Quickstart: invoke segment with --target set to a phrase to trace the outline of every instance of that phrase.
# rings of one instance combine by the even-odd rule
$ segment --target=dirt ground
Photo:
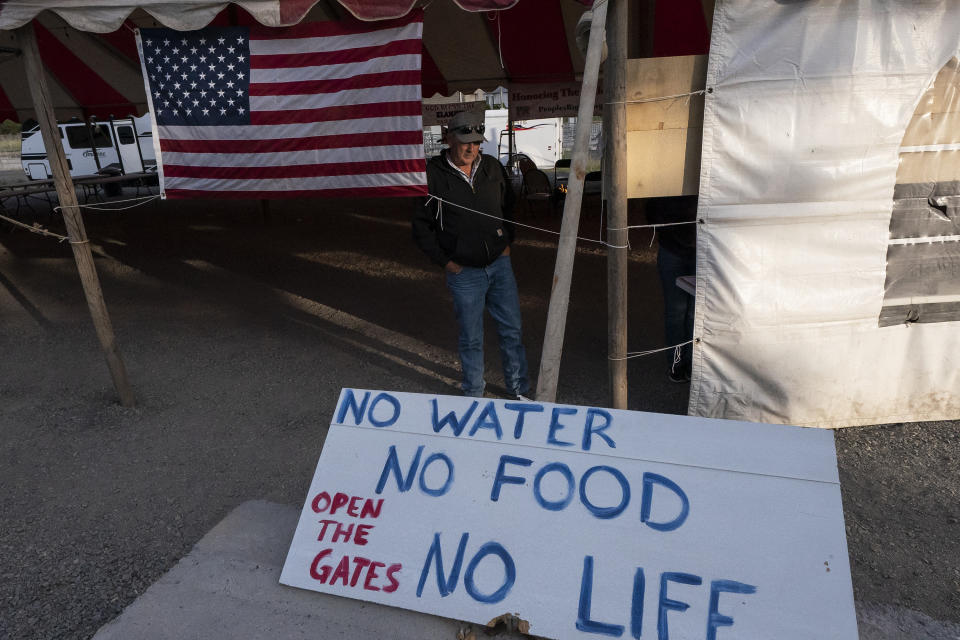
[[[341,386],[433,393],[457,393],[456,329],[442,277],[411,244],[408,201],[274,202],[267,220],[254,202],[156,202],[121,213],[88,212],[87,227],[109,310],[139,404],[133,409],[119,407],[88,315],[69,245],[0,224],[0,570],[0,638],[87,638],[135,599],[234,507],[252,498],[301,505]],[[960,622],[960,432],[957,421],[845,429],[836,436],[855,593],[860,604],[901,605],[944,621]],[[598,246],[580,243],[557,399],[570,404],[607,405],[605,258]],[[549,234],[522,232],[513,257],[520,288],[529,361],[537,372],[556,247]],[[630,259],[630,351],[662,347],[661,307],[654,250],[638,232]],[[630,409],[685,414],[687,388],[666,380],[669,354],[629,361]],[[504,393],[491,332],[488,336],[489,391]],[[580,233],[597,238],[600,224],[597,202],[589,202]],[[62,226],[37,206],[18,215],[62,233]],[[543,216],[525,222],[557,226]]]

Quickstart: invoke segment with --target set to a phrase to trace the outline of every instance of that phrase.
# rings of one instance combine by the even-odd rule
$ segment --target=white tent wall
[[[960,45],[960,4],[948,0],[921,2],[893,1],[718,0],[716,7],[707,80],[699,209],[697,268],[694,374],[689,407],[691,415],[827,427],[960,418],[960,321],[948,321],[877,326],[883,301],[891,216],[901,140],[921,97]]]

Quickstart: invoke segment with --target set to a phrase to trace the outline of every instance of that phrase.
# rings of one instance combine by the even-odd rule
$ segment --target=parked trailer
[[[559,118],[548,118],[546,119],[522,120],[514,121],[514,153],[526,155],[540,168],[552,168],[562,156],[562,129]],[[484,152],[499,157],[503,163],[507,163],[509,153],[508,112],[505,108],[501,110],[487,110],[486,115],[486,126]]]
[[[138,118],[131,117],[101,122],[87,123],[77,119],[57,124],[71,176],[75,177],[102,174],[118,174],[138,173],[155,170],[156,162],[152,138],[150,114],[146,114]],[[21,133],[21,161],[26,177],[31,180],[45,180],[53,176],[40,130],[38,125]]]

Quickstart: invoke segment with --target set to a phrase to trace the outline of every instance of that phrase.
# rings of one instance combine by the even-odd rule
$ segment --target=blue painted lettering
[[[594,578],[593,570],[594,556],[584,556],[580,585],[580,599],[577,615],[576,626],[580,631],[619,638],[623,634],[624,626],[610,622],[602,622],[591,619]],[[669,640],[670,634],[667,617],[670,611],[685,612],[691,607],[688,603],[670,598],[667,592],[671,582],[695,587],[703,585],[703,578],[689,573],[675,573],[666,571],[660,574],[660,592],[657,604],[657,640]],[[715,580],[710,583],[710,613],[707,619],[707,631],[706,640],[717,640],[717,628],[733,626],[733,618],[719,612],[720,593],[752,594],[757,592],[757,587],[732,580]],[[639,640],[643,637],[643,606],[646,595],[646,578],[642,567],[638,567],[633,576],[633,592],[630,604],[630,637]],[[602,591],[607,594],[612,593],[609,585]],[[692,633],[687,624],[684,637]],[[657,598],[655,591],[649,597]]]
[[[529,412],[541,413],[545,410],[543,406],[538,404],[509,402],[504,404],[504,408],[518,413],[514,428],[514,439],[521,440],[524,424],[525,415]]]
[[[690,513],[690,502],[684,491],[673,481],[663,476],[649,472],[643,474],[643,485],[640,514],[640,521],[656,531],[667,532],[675,530],[684,524]],[[581,502],[591,514],[600,519],[611,519],[620,516],[630,504],[632,492],[631,486],[625,475],[615,467],[604,465],[590,467],[580,478],[578,494]],[[560,511],[569,506],[574,496],[573,489],[577,484],[574,474],[568,465],[558,462],[549,462],[539,468],[533,479],[533,494],[538,505],[546,510]],[[530,459],[504,455],[500,459],[491,490],[491,501],[498,501],[504,484],[525,486],[527,476],[507,474],[507,465],[530,467],[534,462]],[[652,521],[654,486],[659,486],[672,492],[679,501],[679,513],[669,521]],[[600,473],[608,475],[619,485],[620,498],[617,503],[609,505],[596,504],[598,494],[595,489],[592,499],[589,489],[592,476]],[[560,474],[566,482],[566,490],[555,479],[551,482],[547,477],[552,473]]]
[[[723,627],[733,626],[734,622],[733,618],[719,613],[719,594],[724,592],[749,595],[757,592],[755,586],[731,580],[713,580],[711,584],[706,640],[716,640],[718,626]]]
[[[513,464],[526,467],[532,465],[532,460],[518,457],[503,455],[500,460],[494,481],[491,493],[491,501],[499,501],[501,486],[504,484],[517,484],[521,486],[525,484],[525,478],[516,476],[509,476],[505,475],[505,468],[507,464]]]
[[[602,519],[609,519],[620,515],[628,506],[630,499],[630,486],[624,475],[618,470],[612,467],[604,465],[598,465],[587,470],[581,478],[579,486],[580,500],[589,511],[596,517]],[[595,473],[602,471],[608,473],[621,485],[621,500],[618,505],[611,507],[599,507],[590,502],[586,490],[588,479]]]
[[[495,542],[488,542],[481,547],[468,564],[465,576],[465,588],[469,595],[477,601],[487,604],[500,602],[507,596],[516,579],[516,568],[513,559],[503,546]],[[477,589],[474,579],[474,571],[482,559],[491,554],[498,556],[504,566],[504,581],[500,587],[490,594],[483,594]]]
[[[567,465],[559,462],[554,462],[543,466],[537,473],[535,477],[533,489],[535,498],[540,506],[551,511],[560,511],[567,507],[573,499],[575,482],[572,473]],[[542,494],[541,487],[541,483],[545,475],[552,471],[558,472],[563,476],[567,482],[567,487],[565,496],[557,500],[549,501]]]
[[[439,433],[445,426],[449,426],[455,436],[459,437],[476,409],[478,405],[478,401],[473,401],[470,407],[462,417],[458,419],[455,411],[450,411],[441,419],[439,415],[438,399],[432,399],[431,402],[433,411],[432,414],[432,425],[434,433]]]
[[[348,410],[352,412],[355,425],[359,425],[362,421],[370,395],[369,391],[365,392],[362,400],[358,406],[353,389],[345,389],[343,395],[343,399],[338,410],[336,420],[337,424],[343,424]]]
[[[445,597],[455,591],[457,585],[469,534],[464,532],[461,537],[456,556],[452,567],[449,576],[444,576],[443,567],[442,552],[439,533],[435,533],[422,570],[416,593],[417,597],[421,597],[429,574],[431,560],[434,560],[437,576],[437,587],[441,597]]]
[[[584,556],[576,629],[584,632],[615,637],[623,636],[624,626],[610,622],[603,622],[592,619],[592,596],[594,581],[594,556]],[[657,623],[657,640],[669,640],[668,613],[674,611],[682,613],[691,608],[689,603],[668,597],[669,582],[696,587],[703,584],[703,579],[699,576],[687,573],[663,572],[660,576],[660,584]],[[710,598],[706,640],[717,640],[717,628],[734,625],[732,617],[719,613],[719,593],[753,594],[757,590],[755,586],[731,580],[715,580],[710,583]],[[644,602],[647,595],[644,569],[638,566],[634,574],[632,596],[630,606],[630,636],[635,640],[641,640],[643,633]],[[607,594],[613,593],[609,585],[602,591]],[[685,637],[691,633],[687,624]],[[656,598],[655,592],[649,597]]]
[[[432,453],[426,460],[423,465],[419,478],[419,485],[422,492],[428,495],[435,497],[443,495],[449,490],[454,478],[454,466],[451,459],[443,453]],[[436,489],[427,488],[425,477],[428,469],[433,462],[438,460],[444,462],[447,467],[447,474],[446,479],[443,485]]]
[[[689,515],[689,500],[684,491],[673,481],[661,475],[647,472],[643,476],[643,482],[641,512],[641,521],[654,530],[666,532],[675,530],[683,524]],[[673,492],[681,500],[681,511],[674,519],[667,522],[651,522],[650,517],[652,505],[653,489],[655,483]]]
[[[532,403],[484,401],[473,400],[465,410],[453,410],[443,413],[440,407],[440,399],[431,398],[433,433],[440,433],[446,428],[455,436],[475,437],[481,429],[493,430],[497,440],[502,440],[504,425],[509,429],[509,419],[503,420],[499,414],[504,411],[516,412],[513,427],[513,440],[524,439],[524,430],[530,426],[529,414],[544,414],[547,410],[542,404]],[[585,451],[589,451],[598,438],[611,449],[616,449],[616,444],[610,433],[614,418],[608,411],[596,408],[586,409],[585,414],[580,414],[580,409],[572,407],[552,407],[549,414],[549,421],[535,422],[537,427],[546,427],[545,440],[549,446],[570,447],[579,444]],[[564,436],[560,433],[573,426],[569,417],[583,415],[582,434]],[[346,396],[340,413],[344,415],[348,407],[346,400],[356,403],[352,396]],[[361,405],[355,412],[364,410]]]
[[[690,585],[699,585],[703,582],[699,576],[685,573],[665,572],[661,574],[658,611],[658,640],[669,640],[668,621],[668,611],[684,612],[690,607],[688,603],[668,598],[667,591],[669,582]]]
[[[558,440],[556,437],[557,432],[563,429],[566,425],[560,423],[559,418],[562,415],[575,415],[578,409],[563,407],[554,407],[551,413],[551,418],[548,435],[547,443],[559,446],[572,446],[574,443]]]
[[[396,423],[401,413],[401,409],[399,401],[391,395],[382,391],[381,393],[374,397],[370,405],[368,416],[370,423],[377,427],[383,428],[388,427]],[[377,419],[374,415],[376,407],[382,401],[386,401],[392,408],[391,414],[385,419]],[[366,404],[366,397],[363,403]]]
[[[403,477],[395,445],[390,445],[388,458],[384,466],[374,493],[380,494],[383,490],[391,471],[396,479],[399,492],[407,492],[412,486],[424,447],[423,445],[419,446],[415,455],[410,465],[406,478]]]
[[[616,448],[616,444],[612,438],[603,432],[607,430],[612,424],[612,417],[609,412],[602,409],[594,408],[587,409],[587,417],[582,442],[582,450],[587,451],[591,450],[592,436],[595,434],[604,440],[610,448]],[[598,417],[602,418],[605,422],[595,426],[593,421]]]
[[[643,604],[645,593],[645,577],[643,568],[638,567],[635,574],[634,579],[631,609],[631,635],[635,640],[639,640],[642,636]]]
[[[501,425],[493,401],[489,401],[476,420],[469,433],[469,437],[473,437],[479,429],[493,429],[496,434],[497,440],[501,440],[503,435]]]
[[[593,557],[588,555],[584,557],[578,612],[576,627],[580,631],[615,637],[623,636],[624,626],[591,620],[593,573]]]

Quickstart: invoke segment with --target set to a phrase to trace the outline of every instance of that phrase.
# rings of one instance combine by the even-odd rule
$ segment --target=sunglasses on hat
[[[483,135],[485,128],[484,123],[473,127],[469,126],[463,126],[452,129],[452,131],[458,134],[463,135],[468,135],[473,132]]]

